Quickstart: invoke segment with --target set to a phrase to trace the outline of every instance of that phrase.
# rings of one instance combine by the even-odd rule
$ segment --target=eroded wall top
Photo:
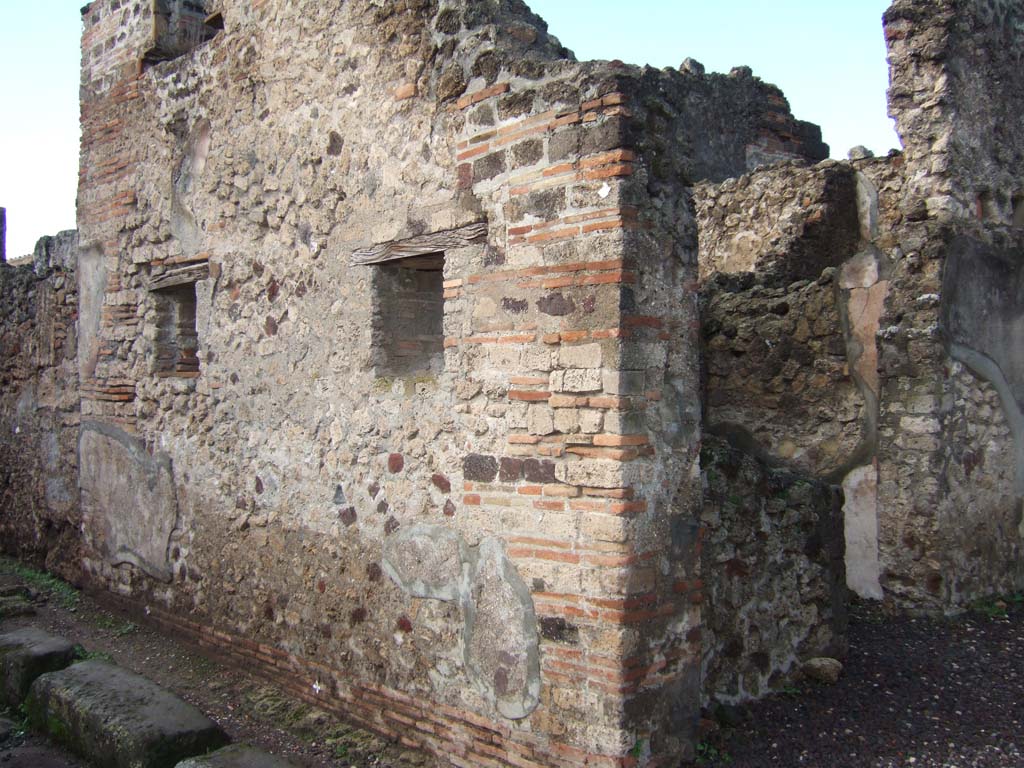
[[[906,151],[909,185],[904,211],[914,219],[930,215],[942,218],[974,218],[1007,225],[1024,214],[1024,138],[1020,118],[1024,105],[1024,6],[1020,0],[896,0],[883,17],[890,64],[889,108]]]

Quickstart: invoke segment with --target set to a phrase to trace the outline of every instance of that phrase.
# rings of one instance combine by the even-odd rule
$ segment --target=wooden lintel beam
[[[353,252],[350,261],[350,265],[370,265],[441,252],[450,249],[464,247],[485,238],[488,230],[487,222],[479,222],[459,228],[422,235],[403,240],[387,242]]]
[[[200,281],[209,278],[209,263],[200,263],[172,270],[151,278],[147,286],[150,291],[156,291]]]

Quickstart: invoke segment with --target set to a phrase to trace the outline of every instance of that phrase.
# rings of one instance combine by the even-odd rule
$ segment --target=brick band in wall
[[[524,732],[517,731],[464,710],[413,696],[388,687],[354,682],[346,678],[346,672],[151,606],[145,613],[135,603],[103,590],[92,593],[97,600],[161,631],[183,638],[231,665],[256,674],[303,701],[342,717],[411,749],[425,750],[461,768],[544,768],[550,765],[550,755],[557,755],[562,765],[600,768],[635,768],[636,758],[595,754]]]

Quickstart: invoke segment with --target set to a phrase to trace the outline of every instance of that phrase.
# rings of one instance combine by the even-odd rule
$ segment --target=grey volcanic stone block
[[[239,744],[226,747],[204,756],[188,759],[178,764],[175,768],[295,768],[294,764],[248,745]]]
[[[27,628],[0,635],[0,694],[8,705],[17,709],[28,694],[31,684],[42,674],[64,669],[73,662],[75,647],[70,641],[34,628]]]
[[[20,595],[13,595],[15,596],[0,597],[0,619],[15,618],[13,617],[34,615],[36,611],[35,607],[29,603]]]
[[[3,752],[3,768],[84,768],[86,764],[68,755],[66,751],[50,745],[15,746]]]
[[[33,683],[26,705],[30,723],[96,764],[115,768],[174,768],[182,759],[203,754],[226,744],[229,740],[217,725],[196,708],[147,679],[106,662],[88,661],[40,677]]]

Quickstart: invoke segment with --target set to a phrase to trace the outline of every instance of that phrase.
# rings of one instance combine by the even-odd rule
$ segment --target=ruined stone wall
[[[928,424],[940,443],[933,460],[940,466],[936,530],[942,568],[932,572],[925,586],[940,600],[961,605],[992,593],[1007,593],[1019,590],[1024,582],[1024,564],[1021,560],[1024,525],[1024,448],[1021,426],[1022,378],[1021,261],[1024,250],[1022,232],[996,226],[986,225],[964,229],[943,243],[941,300],[937,308],[945,369],[938,425]]]
[[[739,701],[779,687],[802,661],[817,655],[843,654],[845,631],[845,582],[843,517],[835,486],[858,465],[869,462],[874,420],[872,395],[851,371],[846,335],[851,267],[861,244],[857,177],[849,165],[826,161],[815,166],[787,163],[717,183],[703,183],[693,190],[698,226],[706,440],[702,456],[706,541],[702,556],[709,599],[705,632],[705,695]]]
[[[839,476],[863,438],[866,401],[849,373],[842,329],[844,310],[837,290],[842,265],[855,254],[860,238],[856,199],[856,180],[850,167],[829,161],[814,168],[785,165],[729,180],[720,185],[701,184],[694,193],[698,219],[707,400],[706,430],[727,436],[766,459],[770,456],[812,476]]]
[[[862,442],[865,402],[848,372],[836,287],[837,275],[829,269],[814,281],[797,281],[787,286],[766,285],[753,275],[727,277],[721,273],[705,285],[704,322],[708,420],[705,431],[724,436],[773,464],[786,463],[808,474],[822,477],[838,475]]]
[[[44,237],[36,245],[34,263],[18,266],[0,265],[0,292],[3,298],[0,314],[0,343],[2,347],[0,379],[0,490],[4,514],[0,515],[0,534],[5,552],[41,566],[72,580],[80,578],[79,508],[77,482],[77,444],[79,417],[76,354],[77,285],[75,275],[77,240],[74,232],[65,232],[55,237]]]
[[[1024,38],[1020,33],[1024,7],[1020,2],[921,3],[908,0],[895,3],[884,18],[891,67],[890,110],[906,148],[902,213],[891,233],[908,258],[893,277],[902,297],[883,320],[883,363],[908,404],[883,413],[886,432],[919,456],[918,482],[905,480],[892,459],[879,467],[891,489],[908,482],[902,497],[890,494],[884,547],[895,590],[904,602],[932,606],[961,605],[987,593],[1019,588],[1021,581],[1020,547],[1022,507],[1019,374],[1019,296],[1009,297],[1020,278],[1011,265],[1019,261],[1019,201],[1024,158],[1017,118],[1023,94],[1019,76]],[[990,412],[985,403],[1001,405]]]
[[[889,258],[882,262],[888,287],[877,335],[880,398],[877,454],[878,466],[877,511],[881,584],[886,594],[905,608],[954,611],[985,595],[1018,589],[1021,583],[1020,478],[1017,468],[1020,442],[1012,432],[1014,397],[999,398],[991,381],[1003,377],[983,365],[972,368],[961,359],[950,314],[966,294],[982,300],[967,299],[974,322],[989,326],[995,306],[990,293],[995,282],[1012,290],[1017,278],[998,269],[1001,278],[985,277],[982,257],[956,277],[957,249],[967,231],[969,241],[1000,239],[999,228],[966,223],[951,228],[931,219],[918,222],[901,215],[896,201],[907,182],[903,166],[876,161],[861,168],[879,194],[880,217],[875,244]],[[986,349],[984,334],[962,333],[963,349],[977,348],[1012,365],[1013,358]],[[1004,343],[1013,345],[1016,331],[991,327]],[[1000,310],[1013,317],[1016,299],[1004,299]],[[1008,253],[1002,260],[1016,261]],[[1000,408],[987,408],[998,400]]]
[[[942,608],[1018,578],[1019,497],[1007,490],[1013,462],[1015,356],[969,319],[983,290],[954,293],[942,285],[944,264],[986,263],[982,286],[1014,284],[1014,241],[991,222],[958,239],[937,214],[958,195],[924,138],[900,157],[844,163],[761,165],[825,157],[819,130],[792,117],[781,93],[742,68],[710,77],[693,61],[676,71],[574,61],[522,2],[132,2],[97,0],[84,9],[78,350],[83,422],[79,442],[84,574],[93,587],[150,607],[160,621],[278,676],[304,696],[458,765],[630,765],[692,755],[703,669],[705,693],[738,699],[773,687],[798,658],[842,651],[841,541],[831,485],[843,484],[847,583],[864,595]],[[1019,327],[1010,290],[999,304],[1000,331]],[[1002,380],[970,355],[947,356],[962,347],[1002,361]],[[909,91],[920,113],[926,73]],[[701,420],[714,437],[700,462]],[[907,81],[897,63],[894,93]]]
[[[1024,5],[1018,0],[896,0],[884,15],[891,74],[888,106],[906,150],[908,181],[904,209],[912,218],[935,217],[945,220],[976,217],[990,222],[1008,224],[1020,213],[1024,192],[1024,137],[1015,129],[1024,101],[1024,87],[1018,74],[1024,57]]]
[[[1009,351],[1017,334],[1015,300],[1008,297],[1018,278],[1012,269],[1014,241],[992,225],[960,225],[959,230],[931,219],[918,220],[904,211],[909,170],[902,155],[801,169],[779,167],[696,190],[700,236],[708,430],[774,466],[784,467],[844,486],[847,584],[864,597],[886,598],[908,608],[952,611],[983,595],[1013,589],[1020,583],[1020,512],[1015,472],[1014,407],[988,410],[995,400],[1014,404],[959,357],[950,335],[954,325],[971,347],[1001,360],[1012,381],[1016,355]],[[999,306],[982,307],[994,284],[1006,285]],[[949,259],[957,249],[971,254],[953,260],[961,265],[954,277]],[[951,316],[974,319],[963,327]]]
[[[703,615],[704,699],[730,702],[754,698],[783,687],[808,659],[823,656],[845,658],[847,613],[841,496],[836,487],[787,470],[774,469],[721,438],[706,435],[701,452],[701,468],[706,484],[702,517],[706,531],[702,557],[707,599]]]
[[[499,96],[508,86],[488,90],[503,64],[490,49],[496,32],[487,13],[422,4],[386,10],[366,4],[288,9],[237,3],[224,6],[225,32],[192,55],[154,66],[137,81],[139,98],[124,108],[122,147],[138,156],[135,210],[110,228],[119,248],[103,250],[120,283],[105,290],[97,378],[131,386],[123,405],[90,407],[97,420],[83,429],[83,482],[92,580],[268,647],[328,663],[321,682],[325,698],[357,701],[351,716],[389,733],[402,726],[408,696],[444,709],[443,731],[424,715],[407,738],[434,751],[457,750],[467,764],[487,759],[493,735],[474,724],[522,720],[540,704],[538,633],[530,591],[493,532],[531,529],[567,505],[551,463],[534,461],[516,477],[524,484],[542,475],[550,494],[523,495],[522,521],[504,520],[468,495],[467,481],[489,477],[474,443],[505,452],[506,415],[485,409],[517,407],[525,423],[527,398],[507,397],[509,375],[539,368],[545,382],[552,364],[534,330],[537,358],[493,372],[486,396],[462,362],[492,348],[520,354],[526,335],[478,310],[476,322],[492,334],[472,333],[470,275],[507,263],[501,241],[480,237],[444,250],[443,281],[436,281],[445,301],[440,359],[448,364],[399,375],[380,366],[375,347],[407,340],[382,338],[409,326],[374,323],[373,317],[401,312],[395,292],[382,290],[381,267],[350,265],[354,250],[480,223],[492,209],[467,190],[506,171],[467,164],[468,175],[458,176],[456,137],[467,108]],[[159,369],[162,296],[193,290],[199,370]],[[608,736],[556,733],[547,721],[567,722],[548,688],[542,709],[516,729],[550,736],[588,751],[617,749]],[[437,588],[420,585],[418,550],[438,549],[452,571],[436,570]],[[580,261],[552,274],[599,285],[617,270],[605,262],[592,269]],[[521,67],[553,44],[524,18]],[[146,476],[156,479],[145,505],[133,505],[127,493]],[[85,220],[89,243],[103,243],[103,224]],[[535,744],[517,736],[519,759],[533,758]],[[114,476],[128,479],[114,494],[107,490]],[[541,158],[524,152],[519,164],[536,165]],[[451,54],[462,37],[469,37],[457,60]],[[581,349],[579,367],[595,365]],[[456,103],[474,77],[473,94]]]
[[[795,119],[783,94],[778,88],[755,77],[749,67],[736,67],[728,74],[704,74],[704,67],[688,58],[678,70],[632,69],[632,76],[643,86],[646,117],[635,127],[651,144],[651,173],[663,182],[674,172],[673,181],[687,185],[706,180],[721,181],[765,165],[792,160],[817,162],[828,157],[829,147],[822,142],[820,127]]]

